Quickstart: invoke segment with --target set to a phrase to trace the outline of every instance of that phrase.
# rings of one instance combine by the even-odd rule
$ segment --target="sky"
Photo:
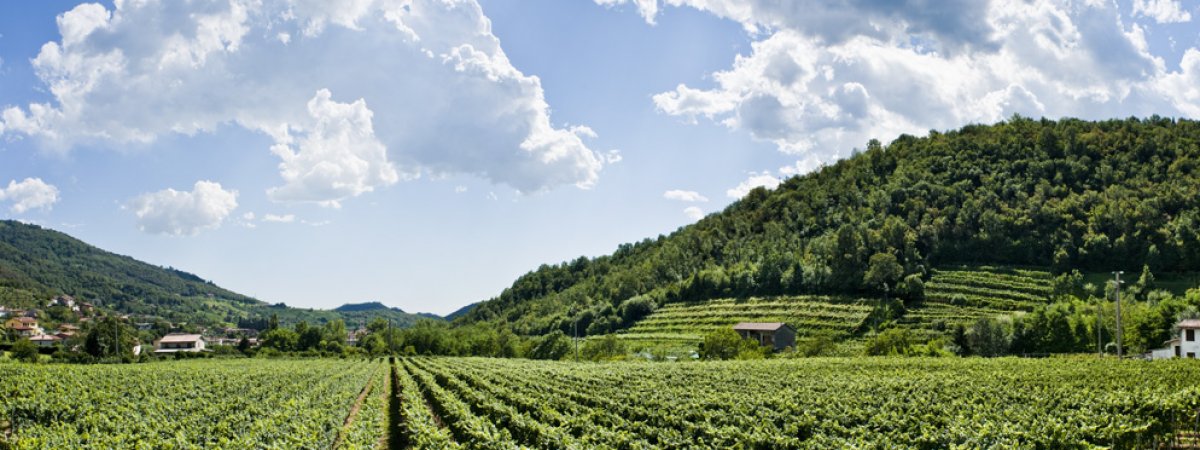
[[[877,140],[1025,117],[1104,119],[1154,115],[1188,118],[1200,117],[1200,0],[946,0],[797,0],[218,0],[208,1],[130,0],[97,3],[1,0],[0,5],[0,216],[66,232],[99,248],[191,272],[242,294],[299,307],[330,308],[349,302],[377,301],[409,311],[444,314],[498,294],[519,276],[544,264],[611,253],[619,244],[670,233],[728,205],[756,186],[773,187],[783,178],[811,172]]]

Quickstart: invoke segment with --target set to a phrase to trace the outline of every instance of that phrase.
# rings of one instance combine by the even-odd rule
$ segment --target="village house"
[[[29,340],[39,347],[44,348],[52,347],[61,342],[62,338],[52,335],[36,335],[29,337]]]
[[[11,330],[21,337],[30,337],[44,334],[44,330],[39,325],[37,319],[29,317],[14,317],[5,322],[5,328]]]
[[[183,352],[200,352],[205,350],[206,343],[202,335],[198,334],[168,334],[155,342],[155,354]]]
[[[1200,352],[1200,319],[1189,319],[1178,322],[1176,327],[1179,331],[1179,335],[1175,338],[1166,342],[1166,348],[1153,350],[1151,353],[1151,359],[1164,359],[1177,357],[1186,358],[1197,358]]]
[[[2,306],[0,306],[0,319],[6,318],[11,314],[11,310],[6,307]]]
[[[765,323],[753,322],[744,322],[736,325],[732,328],[744,339],[751,339],[757,341],[760,345],[772,347],[776,351],[789,347],[794,346],[795,340],[796,330],[785,323],[779,322],[769,322]]]
[[[49,307],[60,306],[68,308],[75,312],[79,312],[79,307],[73,297],[68,295],[59,295],[50,300],[47,306]]]

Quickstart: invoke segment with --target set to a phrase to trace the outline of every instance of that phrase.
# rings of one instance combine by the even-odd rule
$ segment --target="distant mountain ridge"
[[[412,314],[377,303],[351,304],[332,310],[292,308],[280,303],[274,305],[223,288],[196,275],[170,267],[160,267],[100,249],[61,232],[12,220],[0,221],[0,305],[22,308],[41,307],[54,295],[67,294],[105,309],[127,314],[160,317],[170,321],[218,325],[263,321],[276,314],[282,323],[289,324],[303,320],[316,323],[340,319],[346,320],[349,326],[362,325],[375,316],[391,319],[396,326],[404,327],[429,316]]]

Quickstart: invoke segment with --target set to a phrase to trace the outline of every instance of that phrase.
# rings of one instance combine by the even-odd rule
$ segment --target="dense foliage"
[[[1139,269],[1145,265],[1157,273],[1195,270],[1200,264],[1200,122],[1157,118],[1089,122],[1077,120],[1039,121],[1016,117],[993,126],[971,125],[955,131],[931,133],[925,137],[902,136],[886,146],[874,141],[853,157],[804,176],[791,178],[772,191],[757,189],[723,211],[668,235],[621,246],[611,255],[544,266],[521,277],[495,299],[481,303],[456,320],[461,323],[492,322],[509,324],[520,334],[569,333],[573,323],[592,335],[630,327],[645,309],[681,301],[788,294],[892,295],[916,302],[924,297],[930,268],[954,263],[1044,266],[1056,273]]]

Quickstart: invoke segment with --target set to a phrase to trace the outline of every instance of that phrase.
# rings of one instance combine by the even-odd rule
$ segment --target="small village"
[[[80,301],[69,295],[58,295],[46,302],[44,308],[15,309],[0,305],[0,340],[11,345],[25,339],[37,347],[40,353],[48,355],[63,351],[79,353],[83,351],[87,334],[94,331],[94,325],[105,320],[115,320],[135,334],[129,349],[134,357],[150,356],[169,357],[179,353],[178,357],[227,353],[260,348],[260,330],[252,328],[213,327],[184,323],[174,323],[155,317],[134,316],[107,312],[88,302]],[[360,339],[369,332],[361,327],[347,332],[341,346],[356,347]]]

